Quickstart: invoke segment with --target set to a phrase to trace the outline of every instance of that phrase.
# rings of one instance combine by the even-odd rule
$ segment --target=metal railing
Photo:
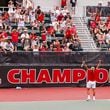
[[[90,17],[90,14],[88,14],[93,12],[100,12],[101,15],[101,17],[107,17],[110,16],[110,7],[107,6],[101,6],[99,7],[99,6],[85,6],[83,7],[83,17]],[[89,12],[89,13],[88,12]]]
[[[53,10],[52,11],[54,10],[52,6],[52,8],[45,7],[41,7],[41,9],[45,12],[49,12],[49,10]],[[8,11],[9,8],[7,7],[0,7],[0,11],[5,12],[3,11]],[[17,7],[12,8],[15,9]]]

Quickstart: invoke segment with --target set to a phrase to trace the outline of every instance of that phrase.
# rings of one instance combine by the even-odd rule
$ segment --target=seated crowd
[[[91,19],[89,21],[89,26],[92,36],[93,34],[93,39],[94,39],[98,47],[108,49],[109,51],[110,47],[110,16],[108,15],[109,16],[105,18],[101,17],[100,13],[92,13]]]
[[[66,6],[64,8],[56,7],[55,7],[54,11],[50,10],[52,11],[44,12],[38,5],[36,9],[34,9],[31,7],[26,8],[19,5],[15,6],[17,7],[14,6],[12,1],[10,0],[9,4],[8,5],[9,8],[8,11],[2,12],[0,15],[0,50],[3,51],[12,51],[10,52],[17,51],[42,51],[48,51],[63,52],[80,51],[82,50],[80,42],[80,40],[77,34],[77,30],[74,24],[73,16],[71,15]]]

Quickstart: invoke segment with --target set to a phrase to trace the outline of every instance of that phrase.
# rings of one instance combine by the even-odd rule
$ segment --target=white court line
[[[97,99],[94,101],[92,99],[89,101],[87,101],[86,99],[84,100],[57,100],[43,101],[20,101],[10,102],[12,101],[6,102],[0,102],[1,103],[31,103],[29,102],[33,103],[37,103],[41,102],[39,103],[44,102],[42,103],[46,102],[48,103],[49,102],[83,102],[81,101],[86,102],[94,102],[97,101],[95,102],[100,101],[110,101],[110,99]]]

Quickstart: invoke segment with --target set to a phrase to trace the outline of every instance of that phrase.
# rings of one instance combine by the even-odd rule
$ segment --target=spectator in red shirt
[[[60,45],[59,45],[56,50],[58,52],[62,52],[63,50]]]
[[[40,51],[44,52],[48,50],[46,46],[47,45],[43,45],[40,47]]]
[[[61,0],[61,6],[63,9],[66,5],[67,7],[67,0]]]
[[[52,24],[50,24],[50,25],[47,29],[47,33],[52,36],[53,36],[53,35],[55,31],[55,30]]]
[[[9,25],[9,16],[8,12],[4,12],[3,14],[3,18],[2,16],[4,24],[6,30]]]
[[[70,26],[69,25],[65,32],[65,35],[66,39],[71,39],[72,37],[72,31]]]
[[[42,23],[44,20],[45,16],[43,12],[42,12],[38,15],[37,20]]]
[[[77,1],[78,0],[70,0],[70,4],[71,2],[73,12],[75,13],[75,9]]]
[[[57,38],[53,43],[54,47],[58,48],[59,46],[60,48],[60,42]]]
[[[108,16],[106,23],[109,23],[110,21],[110,16]]]
[[[87,71],[88,71],[88,76],[90,77],[88,78],[87,85],[86,85],[86,88],[87,88],[87,95],[88,95],[87,101],[90,100],[90,89],[92,89],[92,92],[93,92],[93,100],[95,100],[96,77],[95,77],[96,75],[95,74],[101,63],[101,60],[100,59],[95,69],[95,67],[91,67],[91,69],[88,68],[88,66],[86,65],[85,61],[83,61],[81,67],[85,66]],[[88,69],[89,69],[89,70]]]
[[[14,46],[14,50],[17,51],[17,49],[19,38],[19,32],[15,29],[13,29],[11,35],[11,39]]]
[[[42,32],[41,36],[42,40],[42,41],[46,41],[47,40],[47,36],[46,32]]]
[[[70,29],[72,34],[75,35],[77,34],[77,31],[75,25],[73,25]]]
[[[110,29],[110,17],[109,15],[106,21],[106,25],[108,30]]]
[[[62,21],[62,20],[64,17],[62,13],[60,13],[57,17],[57,21]]]
[[[38,36],[36,36],[36,34],[33,30],[30,35],[31,43],[31,48],[34,49],[35,47],[35,45],[37,45]]]
[[[90,21],[90,30],[93,35],[93,33],[94,31],[97,26],[96,22],[94,21]]]
[[[32,32],[30,35],[30,39],[33,40],[35,40],[37,37],[35,33],[36,32]]]
[[[8,36],[6,31],[3,29],[0,31],[0,40],[4,40],[7,39]]]
[[[101,21],[100,14],[101,13],[96,13],[95,17],[95,21],[98,25],[99,21]]]

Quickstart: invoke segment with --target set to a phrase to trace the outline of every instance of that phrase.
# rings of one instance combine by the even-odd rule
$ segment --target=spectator
[[[23,6],[27,9],[31,7],[32,9],[34,6],[33,1],[31,0],[23,0]]]
[[[51,25],[47,28],[47,32],[48,36],[52,36],[50,37],[54,36],[55,29],[54,28],[52,24],[49,24]]]
[[[15,20],[15,22],[18,22],[20,17],[20,11],[21,11],[20,7],[16,7],[14,16]]]
[[[0,33],[0,39],[3,40],[7,39],[8,38],[7,31],[6,33],[5,29],[2,29]]]
[[[67,13],[69,13],[69,11],[66,5],[61,11],[64,17],[65,16],[66,16]]]
[[[40,6],[37,6],[36,11],[35,9],[35,14],[38,15],[41,13],[41,9]]]
[[[40,46],[39,50],[44,52],[49,50],[48,49],[47,43],[48,42],[44,41],[43,42]]]
[[[110,7],[110,1],[108,1],[107,6]]]
[[[101,20],[100,15],[100,13],[96,13],[95,17],[95,21],[97,25]]]
[[[5,42],[4,47],[5,50],[13,53],[14,49],[14,47],[12,43],[11,44],[11,39],[10,41],[9,39]]]
[[[20,18],[18,22],[18,29],[24,29],[25,25],[25,22],[23,18]]]
[[[2,16],[2,11],[0,9],[0,16]]]
[[[107,30],[109,30],[110,28],[110,17],[109,15],[106,21]]]
[[[16,6],[22,6],[23,2],[23,0],[16,0]]]
[[[33,50],[33,52],[39,52],[39,46],[38,45],[34,45]]]
[[[78,0],[70,0],[70,4],[71,2],[73,12],[75,13],[75,9],[77,1]]]
[[[67,6],[67,0],[61,0],[61,8],[65,8],[63,7]]]
[[[97,34],[98,44],[100,48],[101,46],[102,48],[103,44],[105,44],[105,34],[104,34],[100,32],[100,33]]]
[[[58,28],[59,23],[56,18],[52,23],[53,26],[55,30],[55,32]]]
[[[39,37],[35,35],[37,34],[33,31],[30,35],[31,43],[31,48],[34,49],[35,45],[39,45],[40,44],[39,39]]]
[[[30,22],[34,22],[35,20],[35,13],[36,12],[32,11],[29,16],[30,18]]]
[[[60,14],[61,10],[57,5],[54,11],[54,14],[56,18],[59,14]]]
[[[5,42],[4,41],[0,39],[0,52],[4,52],[7,53],[5,49]]]
[[[3,15],[2,20],[3,18],[3,24],[6,30],[8,28],[10,24],[9,23],[9,17],[10,17],[8,13],[9,12],[4,12]]]
[[[93,34],[95,29],[96,29],[97,25],[95,21],[96,20],[91,20],[90,23],[90,30],[91,34]]]
[[[71,39],[72,37],[71,25],[70,27],[69,25],[65,31],[65,38],[67,39]]]
[[[72,18],[70,14],[71,13],[67,13],[64,18],[66,21],[67,19],[71,20]]]
[[[21,38],[21,42],[25,51],[29,51],[31,47],[31,44],[29,35],[27,31],[27,28],[26,30],[25,28],[24,33],[22,33]]]
[[[3,27],[3,23],[2,16],[0,16],[0,29],[4,28]]]
[[[81,50],[81,45],[78,39],[76,39],[72,41],[68,41],[70,42],[69,46],[69,50],[70,49],[73,51],[81,51],[82,49]]]
[[[62,21],[62,20],[64,17],[62,13],[60,13],[57,17],[57,21],[60,21],[58,22]]]
[[[99,1],[98,4],[99,7],[103,6],[103,2],[101,1]]]
[[[8,9],[8,11],[9,15],[14,14],[14,5],[12,0],[10,0],[8,4],[9,11]]]
[[[19,32],[15,29],[13,29],[11,35],[12,38],[11,39],[14,47],[14,51],[17,51],[17,49],[19,38]]]
[[[110,29],[109,31],[106,35],[106,42],[109,46],[110,49]]]
[[[37,20],[41,23],[45,22],[44,21],[45,16],[43,12],[42,12],[37,16]]]
[[[66,52],[71,52],[73,50],[69,49],[70,48],[66,45],[65,45],[63,51]]]
[[[73,24],[74,21],[73,20],[72,16],[69,12],[66,5],[63,9],[62,9],[57,6],[54,11],[55,12],[48,11],[50,12],[45,12],[41,10],[40,6],[38,6],[35,10],[31,7],[28,8],[18,5],[15,7],[15,12],[13,8],[14,15],[9,13],[13,10],[10,8],[11,11],[7,12],[7,11],[3,13],[3,14],[0,18],[0,28],[4,28],[4,32],[0,32],[0,40],[3,40],[4,43],[8,45],[12,43],[13,47],[13,51],[17,51],[18,44],[18,40],[22,46],[25,51],[32,51],[30,50],[37,51],[53,51],[57,52],[64,51],[64,47],[66,52],[67,51],[70,49],[66,47],[66,46],[70,39],[71,41],[70,43],[74,41],[74,40],[78,40],[80,43],[79,38],[78,36],[77,38],[77,32],[76,28]],[[8,39],[8,36],[11,36],[11,41],[5,41],[5,39]],[[18,25],[18,31],[16,30],[17,28]],[[26,25],[26,30],[25,28]],[[20,39],[19,37],[20,35]],[[12,47],[11,45],[10,47]]]

